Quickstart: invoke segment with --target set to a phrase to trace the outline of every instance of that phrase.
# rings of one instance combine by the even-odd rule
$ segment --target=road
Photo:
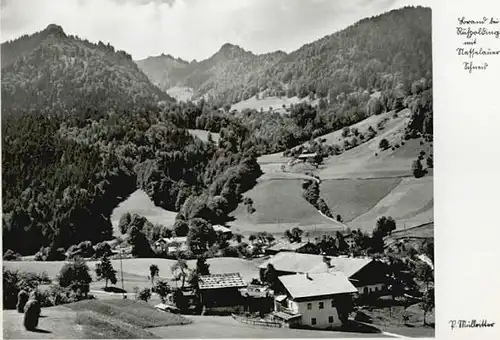
[[[307,330],[254,326],[240,323],[229,316],[186,316],[194,322],[188,325],[151,328],[146,330],[162,338],[369,338],[380,337],[385,338],[394,336],[383,333],[357,333],[333,331]]]

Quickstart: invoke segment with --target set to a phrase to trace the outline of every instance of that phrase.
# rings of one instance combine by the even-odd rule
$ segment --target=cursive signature
[[[449,323],[452,330],[456,329],[457,328],[489,328],[494,327],[495,323],[496,322],[491,322],[485,319],[481,320],[477,320],[474,319],[470,320],[450,320]]]

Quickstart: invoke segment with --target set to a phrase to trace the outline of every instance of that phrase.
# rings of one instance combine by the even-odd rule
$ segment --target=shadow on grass
[[[127,293],[127,291],[121,288],[117,287],[105,287],[101,289],[106,292],[117,293]]]
[[[346,332],[361,333],[373,334],[376,333],[382,333],[382,331],[376,327],[372,325],[367,324],[352,320],[348,320],[347,324],[344,325],[338,329],[338,330]]]
[[[354,333],[373,334],[382,333],[382,331],[376,327],[372,325],[367,324],[352,320],[348,320],[347,324],[339,327],[331,328],[326,329],[328,330],[339,331],[343,332]],[[298,325],[290,328],[298,329],[317,330],[316,328],[310,326],[302,325]]]
[[[28,331],[36,333],[38,333],[51,334],[52,332],[50,331],[38,328],[36,328]]]

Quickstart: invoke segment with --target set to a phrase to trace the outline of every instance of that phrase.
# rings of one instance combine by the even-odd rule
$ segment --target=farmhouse
[[[274,255],[282,251],[297,252],[312,253],[316,247],[315,245],[311,243],[306,241],[302,242],[298,242],[292,243],[287,240],[281,240],[276,243],[270,247],[265,250],[265,253],[269,255]]]
[[[296,158],[304,161],[308,159],[312,159],[316,157],[317,155],[317,153],[303,153],[295,157]]]
[[[349,247],[349,248],[353,248],[357,245],[356,244],[353,233],[352,232],[348,232],[348,233],[343,234],[343,238],[346,243]]]
[[[174,253],[178,251],[187,251],[188,249],[187,241],[187,237],[173,237],[169,238],[161,238],[153,244],[157,249],[160,248],[169,253]]]
[[[358,291],[342,272],[326,272],[314,274],[300,274],[279,276],[279,279],[285,290],[286,294],[275,297],[275,309],[273,313],[274,318],[280,320],[288,326],[292,326],[303,325],[315,328],[331,328],[341,326],[347,319],[348,315],[352,310],[352,294]]]
[[[230,239],[232,237],[232,233],[231,229],[228,228],[224,226],[220,225],[213,225],[213,228],[216,233],[222,233],[226,239]]]
[[[259,266],[261,280],[264,280],[264,273],[269,263],[273,266],[278,276],[301,273],[310,273],[341,272],[346,276],[357,289],[360,296],[381,295],[386,291],[387,265],[379,261],[368,258],[336,257],[328,257],[320,255],[305,254],[292,252],[280,252]]]
[[[225,274],[219,274],[203,275],[199,277],[199,287],[201,303],[207,309],[214,311],[237,311],[243,309],[244,301],[239,289],[247,286],[243,279],[239,273],[227,273]]]

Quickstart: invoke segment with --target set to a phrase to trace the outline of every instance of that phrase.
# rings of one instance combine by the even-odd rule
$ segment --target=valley
[[[4,334],[10,337],[136,338],[212,336],[217,337],[320,337],[361,336],[367,333],[390,337],[397,333],[433,334],[434,283],[433,108],[431,9],[410,6],[371,16],[290,50],[256,53],[222,39],[204,59],[188,61],[155,48],[132,55],[103,41],[89,42],[56,24],[2,43],[2,194]],[[146,47],[155,37],[140,37]],[[65,324],[56,330],[56,322]]]

